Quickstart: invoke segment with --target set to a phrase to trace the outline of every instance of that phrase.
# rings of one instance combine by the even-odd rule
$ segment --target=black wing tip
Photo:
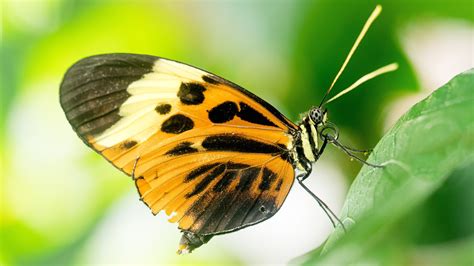
[[[113,124],[117,121],[118,109],[124,101],[128,98],[126,90],[131,83],[142,78],[146,74],[152,72],[155,62],[160,58],[149,55],[122,53],[113,53],[111,54],[102,54],[90,56],[82,59],[73,64],[66,72],[60,85],[59,97],[60,104],[74,130],[80,135],[99,133]],[[100,118],[102,120],[88,121]]]
[[[130,66],[142,68],[147,69],[149,73],[152,69],[154,63],[160,58],[155,56],[143,54],[123,53],[111,53],[107,54],[100,54],[88,56],[81,59],[77,61],[72,65],[68,69],[65,74],[62,80],[60,87],[60,95],[63,95],[73,89],[75,88],[67,82],[72,79],[76,79],[79,74],[93,73],[94,69],[98,67],[106,65],[113,66],[115,65],[118,66],[122,65],[123,66],[127,64]]]

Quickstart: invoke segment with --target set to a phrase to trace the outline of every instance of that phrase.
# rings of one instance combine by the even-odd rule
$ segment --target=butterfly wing
[[[155,214],[162,210],[173,217],[169,220],[179,223],[180,229],[204,235],[209,235],[233,231],[269,218],[278,211],[290,189],[294,179],[294,171],[291,154],[292,133],[298,128],[269,104],[241,87],[212,74],[184,64],[153,56],[128,54],[110,54],[90,57],[79,61],[68,70],[61,85],[60,94],[61,105],[71,125],[84,142],[102,155],[115,166],[127,174],[135,177],[135,182],[142,199]]]
[[[171,160],[170,166],[157,173],[159,177],[141,177],[136,180],[136,185],[143,200],[155,214],[164,209],[171,216],[170,221],[179,223],[180,229],[202,235],[217,234],[231,231],[260,222],[270,217],[277,212],[284,200],[293,182],[293,169],[289,163],[277,156],[273,157],[265,154],[257,154],[243,155],[236,152],[225,151],[214,155],[216,159],[206,158],[206,163],[202,163],[202,157],[207,155],[197,153],[193,155],[179,157]]]

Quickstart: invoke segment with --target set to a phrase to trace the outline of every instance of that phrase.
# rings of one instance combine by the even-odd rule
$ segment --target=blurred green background
[[[300,114],[318,103],[338,70],[362,26],[376,4],[382,4],[384,9],[353,58],[334,90],[344,89],[362,75],[391,62],[399,62],[399,70],[371,81],[329,106],[330,120],[339,126],[342,140],[350,146],[372,148],[384,133],[408,107],[446,82],[456,74],[473,66],[474,10],[472,1],[246,1],[43,1],[1,0],[0,149],[1,155],[0,265],[9,265],[145,264],[236,265],[271,263],[281,264],[318,246],[330,230],[326,220],[309,221],[302,228],[298,217],[287,218],[287,224],[272,225],[273,236],[261,234],[256,237],[222,236],[223,241],[214,240],[190,256],[178,257],[174,254],[179,237],[175,225],[167,224],[164,217],[153,217],[138,199],[132,182],[101,158],[85,147],[69,126],[59,105],[58,89],[63,75],[68,67],[81,58],[95,54],[117,52],[152,54],[188,63],[215,73],[248,89],[273,104],[292,120],[297,121]],[[453,262],[473,251],[462,245],[463,239],[473,234],[472,228],[456,221],[473,220],[472,171],[461,170],[456,173],[465,186],[453,180],[412,214],[399,236],[387,235],[393,245],[410,245],[414,252],[370,258],[378,265],[410,260],[414,265],[431,264],[433,255],[444,256],[437,261]],[[332,178],[331,169],[313,183],[325,194],[325,185],[342,193],[323,196],[337,212],[344,198],[344,191],[361,166],[337,151],[329,150],[314,169],[335,168],[342,181]],[[320,239],[302,248],[295,246],[290,248],[285,239],[291,220],[302,236],[315,229],[323,233]],[[317,211],[314,203],[305,200],[298,212]],[[270,239],[276,240],[274,247],[262,249]],[[267,221],[256,228],[264,231]],[[286,206],[273,219],[279,219]]]

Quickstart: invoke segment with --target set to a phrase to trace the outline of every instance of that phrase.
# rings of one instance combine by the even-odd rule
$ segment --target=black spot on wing
[[[182,142],[170,150],[165,153],[165,155],[177,156],[180,155],[192,153],[199,151],[195,148],[190,146],[194,144],[190,142]]]
[[[226,211],[226,215],[219,224],[218,229],[225,230],[233,230],[241,228],[264,220],[270,217],[278,210],[276,207],[274,198],[266,197],[262,197],[261,195],[256,198],[247,193],[242,193],[231,208]],[[262,205],[265,210],[264,212],[261,211]]]
[[[124,142],[119,146],[123,149],[129,149],[133,147],[137,144],[137,141],[131,140],[129,140]]]
[[[185,178],[185,182],[188,182],[205,173],[217,166],[220,163],[215,163],[211,164],[203,165],[191,171]]]
[[[272,184],[276,179],[276,174],[272,171],[269,169],[265,167],[263,170],[262,178],[258,188],[262,191],[268,190]]]
[[[166,133],[177,134],[190,130],[194,127],[194,122],[188,117],[184,115],[180,114],[177,114],[170,117],[165,121],[163,123],[160,130]]]
[[[262,125],[271,126],[277,127],[277,126],[262,114],[247,104],[243,102],[240,102],[240,110],[237,116],[243,120],[249,122]]]
[[[204,97],[205,98],[203,93],[206,89],[204,86],[198,83],[184,83],[184,81],[181,85],[177,95],[180,99],[181,102],[186,105],[196,105],[200,104],[204,101]]]
[[[272,145],[239,136],[230,134],[221,134],[219,135],[214,135],[206,137],[202,143],[202,147],[207,150],[216,151],[233,151],[245,153],[261,153],[276,154],[282,152],[281,148],[275,145]]]
[[[275,202],[275,198],[270,196],[266,196],[262,194],[254,201],[254,205],[250,209],[246,215],[245,218],[242,223],[245,224],[250,224],[264,219],[270,216],[271,216],[278,211],[278,209]]]
[[[277,127],[274,123],[269,120],[262,114],[254,109],[250,106],[245,103],[240,102],[240,110],[238,109],[237,104],[231,101],[227,101],[220,104],[208,111],[209,112],[208,116],[211,122],[216,123],[224,123],[232,120],[236,115],[243,120],[251,123],[268,126],[272,126]]]
[[[89,135],[94,135],[99,134],[109,128],[118,121],[121,117],[118,113],[118,109],[130,96],[126,90],[131,83],[140,79],[146,74],[152,72],[154,63],[159,58],[146,55],[124,54],[106,54],[89,57],[81,60],[74,64],[66,73],[60,86],[60,102],[68,120],[80,137],[84,139]]]
[[[171,105],[169,104],[160,104],[156,106],[155,109],[156,112],[162,115],[168,114],[171,110]]]
[[[210,183],[216,178],[223,173],[225,169],[225,166],[226,165],[222,164],[218,166],[203,178],[194,188],[190,193],[186,194],[186,198],[189,198],[198,194],[205,190]]]
[[[259,97],[242,87],[234,83],[224,79],[222,79],[221,83],[224,83],[229,86],[241,92],[255,101],[266,109],[276,117],[289,128],[292,129],[296,129],[294,124],[292,123],[286,118],[274,107]]]
[[[211,122],[216,123],[223,123],[232,120],[238,111],[238,107],[235,103],[230,101],[226,101],[226,102],[220,104],[216,106],[209,111],[208,116]]]

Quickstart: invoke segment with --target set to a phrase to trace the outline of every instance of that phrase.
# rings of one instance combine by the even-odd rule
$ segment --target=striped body
[[[299,137],[294,137],[294,145],[295,149],[293,153],[294,163],[295,167],[300,170],[305,170],[304,162],[311,163],[316,162],[319,156],[318,143],[319,139],[317,129],[317,125],[311,120],[309,116],[305,116],[299,125]]]

